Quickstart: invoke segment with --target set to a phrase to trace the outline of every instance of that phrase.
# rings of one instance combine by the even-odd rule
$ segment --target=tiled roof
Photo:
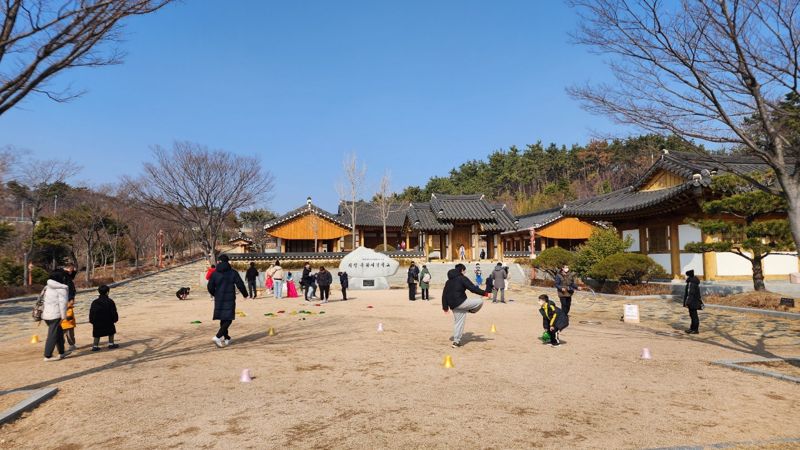
[[[407,214],[408,220],[412,228],[421,230],[432,231],[446,231],[452,229],[453,227],[452,223],[438,220],[437,216],[431,209],[430,203],[414,203],[409,207]]]
[[[705,184],[699,182],[696,184],[690,181],[675,187],[651,191],[638,191],[631,186],[603,195],[568,203],[560,212],[565,216],[569,216],[583,218],[591,220],[610,220],[622,216],[648,215],[656,212],[661,213],[676,209],[685,204],[687,199],[699,194]],[[657,212],[653,208],[657,206]]]
[[[383,222],[380,207],[375,204],[361,201],[356,203],[356,226],[364,226],[383,227]],[[409,207],[408,204],[394,204],[390,212],[386,222],[387,227],[402,227],[406,217],[406,213]],[[349,223],[350,219],[350,215],[346,205],[340,202],[338,210],[338,215],[342,221]]]
[[[408,212],[408,217],[411,227],[415,229],[435,231],[453,229],[453,221],[479,221],[482,231],[503,231],[517,229],[517,219],[504,205],[487,201],[483,195],[453,195],[433,194],[430,202],[412,204]]]
[[[705,177],[712,174],[723,174],[727,173],[744,174],[760,171],[765,171],[771,168],[759,158],[752,156],[722,155],[704,155],[688,152],[681,152],[665,151],[659,158],[641,178],[638,183],[633,186],[637,189],[644,185],[653,175],[662,170],[676,174],[690,181],[694,174],[700,174]],[[790,160],[791,165],[795,163]]]
[[[332,214],[308,202],[307,204],[293,210],[266,223],[264,227],[267,230],[306,214],[313,213],[345,228],[350,228],[350,223],[340,216]]]
[[[557,220],[563,217],[561,213],[561,207],[553,208],[547,210],[539,211],[518,217],[519,222],[518,229],[522,230],[534,228],[540,228]]]

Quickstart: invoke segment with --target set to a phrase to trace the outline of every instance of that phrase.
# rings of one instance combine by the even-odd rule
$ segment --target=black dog
[[[190,289],[189,287],[181,287],[176,293],[176,297],[181,300],[184,300],[189,297]]]

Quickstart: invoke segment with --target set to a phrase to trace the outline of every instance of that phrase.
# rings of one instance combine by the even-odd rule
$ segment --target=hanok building
[[[565,217],[561,212],[561,207],[559,207],[519,216],[517,229],[502,233],[504,244],[505,254],[515,256],[531,256],[531,238],[534,238],[534,254],[551,247],[559,247],[569,250],[574,250],[589,238],[592,232],[596,229],[597,225],[572,217]]]
[[[280,253],[308,253],[339,252],[345,250],[345,238],[351,234],[350,224],[338,216],[313,205],[309,196],[306,204],[268,222],[264,228],[267,235],[277,240],[276,251]]]
[[[384,221],[384,214],[380,207],[376,204],[360,201],[355,203],[356,219],[356,237],[359,246],[375,249],[383,245]],[[409,205],[394,204],[387,208],[386,221],[386,237],[387,245],[399,251],[402,243],[409,250],[418,247],[418,238],[416,234],[412,234],[409,229],[404,229],[404,224]],[[343,202],[339,204],[338,213],[340,220],[351,223],[350,204]],[[345,240],[345,250],[351,250],[352,245],[350,240]]]
[[[647,254],[676,278],[691,268],[705,280],[724,279],[749,279],[752,275],[752,267],[749,261],[731,252],[697,254],[684,251],[686,244],[692,242],[712,242],[715,237],[706,235],[686,220],[703,218],[700,202],[711,197],[710,182],[717,173],[749,173],[768,170],[767,166],[758,158],[739,156],[718,156],[712,157],[682,152],[669,152],[665,150],[659,160],[633,185],[607,194],[567,204],[561,211],[564,216],[580,218],[585,221],[603,221],[612,223],[624,238],[630,237],[633,243],[629,251]],[[785,278],[790,273],[798,271],[798,258],[796,253],[770,254],[763,262],[765,279]]]
[[[432,194],[430,201],[423,203],[412,203],[408,210],[404,227],[416,234],[428,258],[439,258],[447,260],[456,260],[460,258],[459,247],[464,246],[467,259],[476,260],[483,249],[488,259],[500,259],[503,254],[503,244],[500,233],[516,229],[516,219],[505,205],[491,202],[482,195],[454,195]]]
[[[251,238],[246,235],[240,230],[237,235],[229,240],[229,244],[235,248],[229,253],[247,253],[251,252],[254,242]]]

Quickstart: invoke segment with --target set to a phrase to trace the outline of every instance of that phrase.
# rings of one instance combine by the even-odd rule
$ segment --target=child
[[[478,286],[482,285],[483,281],[482,276],[482,272],[479,263],[476,263],[475,270],[475,275],[476,285]]]
[[[343,298],[343,302],[347,300],[347,296],[346,291],[349,285],[349,277],[347,273],[345,272],[338,272],[338,274],[341,286]]]
[[[494,281],[493,276],[490,275],[486,280],[486,289],[484,290],[491,292],[493,291]]]
[[[115,349],[120,346],[114,342],[114,336],[116,332],[115,324],[118,320],[118,313],[114,301],[108,296],[110,289],[107,285],[103,285],[98,288],[99,297],[92,302],[89,315],[89,321],[93,326],[93,335],[94,339],[92,351],[100,351],[99,344],[101,337],[108,336],[109,345],[108,349]]]
[[[66,314],[66,319],[61,321],[61,327],[64,331],[65,336],[67,341],[69,345],[68,351],[73,351],[77,349],[76,344],[74,330],[76,326],[76,320],[74,314],[74,299],[70,299],[72,300],[68,300]]]
[[[543,318],[543,328],[550,333],[550,344],[553,348],[561,344],[558,338],[558,332],[564,329],[568,326],[568,316],[564,314],[560,308],[556,307],[554,302],[550,301],[547,295],[543,294],[538,297],[538,303],[540,307],[539,311]]]
[[[295,284],[293,278],[292,272],[288,272],[286,280],[287,284],[287,297],[291,298],[295,298],[299,296],[298,295]]]

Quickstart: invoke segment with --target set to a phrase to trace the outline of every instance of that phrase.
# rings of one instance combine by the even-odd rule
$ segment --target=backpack
[[[431,280],[431,276],[429,272],[428,272],[424,274],[421,281],[425,283],[429,283]]]
[[[47,287],[45,286],[39,295],[35,304],[33,308],[32,315],[34,322],[41,322],[44,308],[44,300],[45,294]]]

